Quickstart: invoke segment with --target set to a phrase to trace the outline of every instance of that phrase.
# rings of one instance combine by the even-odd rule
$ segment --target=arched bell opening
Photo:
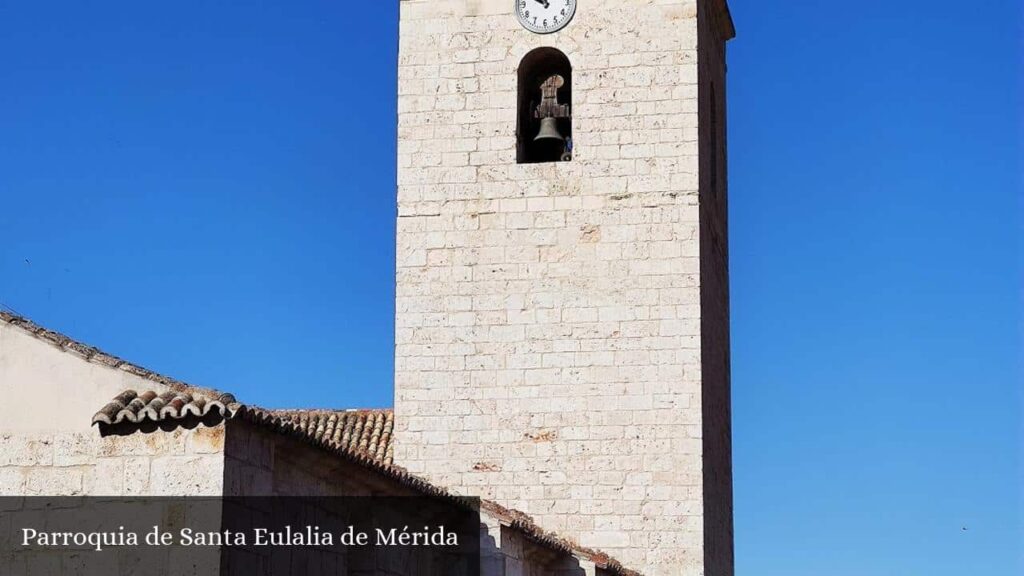
[[[532,50],[520,62],[518,74],[517,163],[534,163],[568,161],[572,159],[572,66],[566,55],[555,48],[545,47]]]

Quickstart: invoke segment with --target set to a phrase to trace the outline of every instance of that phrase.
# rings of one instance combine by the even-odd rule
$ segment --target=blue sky
[[[840,2],[731,0],[740,35],[729,47],[729,99],[737,568],[742,576],[1019,575],[1022,562],[1022,309],[1022,14],[1017,2],[885,1]],[[0,303],[45,325],[189,382],[230,390],[246,401],[272,406],[388,406],[392,393],[396,2],[183,1],[164,5],[124,2],[0,2]]]

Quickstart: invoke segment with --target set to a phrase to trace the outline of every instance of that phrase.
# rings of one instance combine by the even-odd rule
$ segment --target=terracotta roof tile
[[[160,393],[149,391],[139,394],[132,390],[127,390],[117,396],[93,416],[92,423],[111,425],[124,423],[158,422],[170,420],[182,420],[190,416],[199,418],[208,417],[211,413],[224,418],[229,417],[240,406],[231,394],[224,394],[211,398],[197,394],[171,391]]]
[[[357,453],[364,453],[375,460],[389,464],[393,462],[392,436],[394,424],[393,411],[388,409],[378,410],[347,410],[341,411],[319,410],[278,410],[270,411],[284,420],[291,421],[305,437],[317,440],[323,440]]]
[[[280,431],[287,431],[309,442],[321,443],[389,465],[393,462],[392,431],[393,433],[393,410],[270,410],[245,406],[247,414],[259,414],[256,423]],[[202,418],[213,415],[225,420],[234,417],[243,407],[230,393],[211,396],[196,393],[171,391],[160,393],[153,391],[138,392],[128,389],[117,396],[93,416],[91,424],[105,426],[180,421],[189,417]]]

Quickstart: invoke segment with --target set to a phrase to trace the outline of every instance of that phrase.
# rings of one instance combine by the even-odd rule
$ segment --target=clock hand
[[[545,8],[549,8],[549,1],[547,0],[534,0],[538,3],[542,4]]]

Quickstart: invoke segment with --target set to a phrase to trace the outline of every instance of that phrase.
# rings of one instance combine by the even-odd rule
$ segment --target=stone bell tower
[[[540,526],[604,551],[649,575],[733,574],[725,88],[725,44],[734,34],[725,0],[579,0],[499,0],[400,0],[396,358],[396,463],[458,492],[486,497],[531,514]]]

